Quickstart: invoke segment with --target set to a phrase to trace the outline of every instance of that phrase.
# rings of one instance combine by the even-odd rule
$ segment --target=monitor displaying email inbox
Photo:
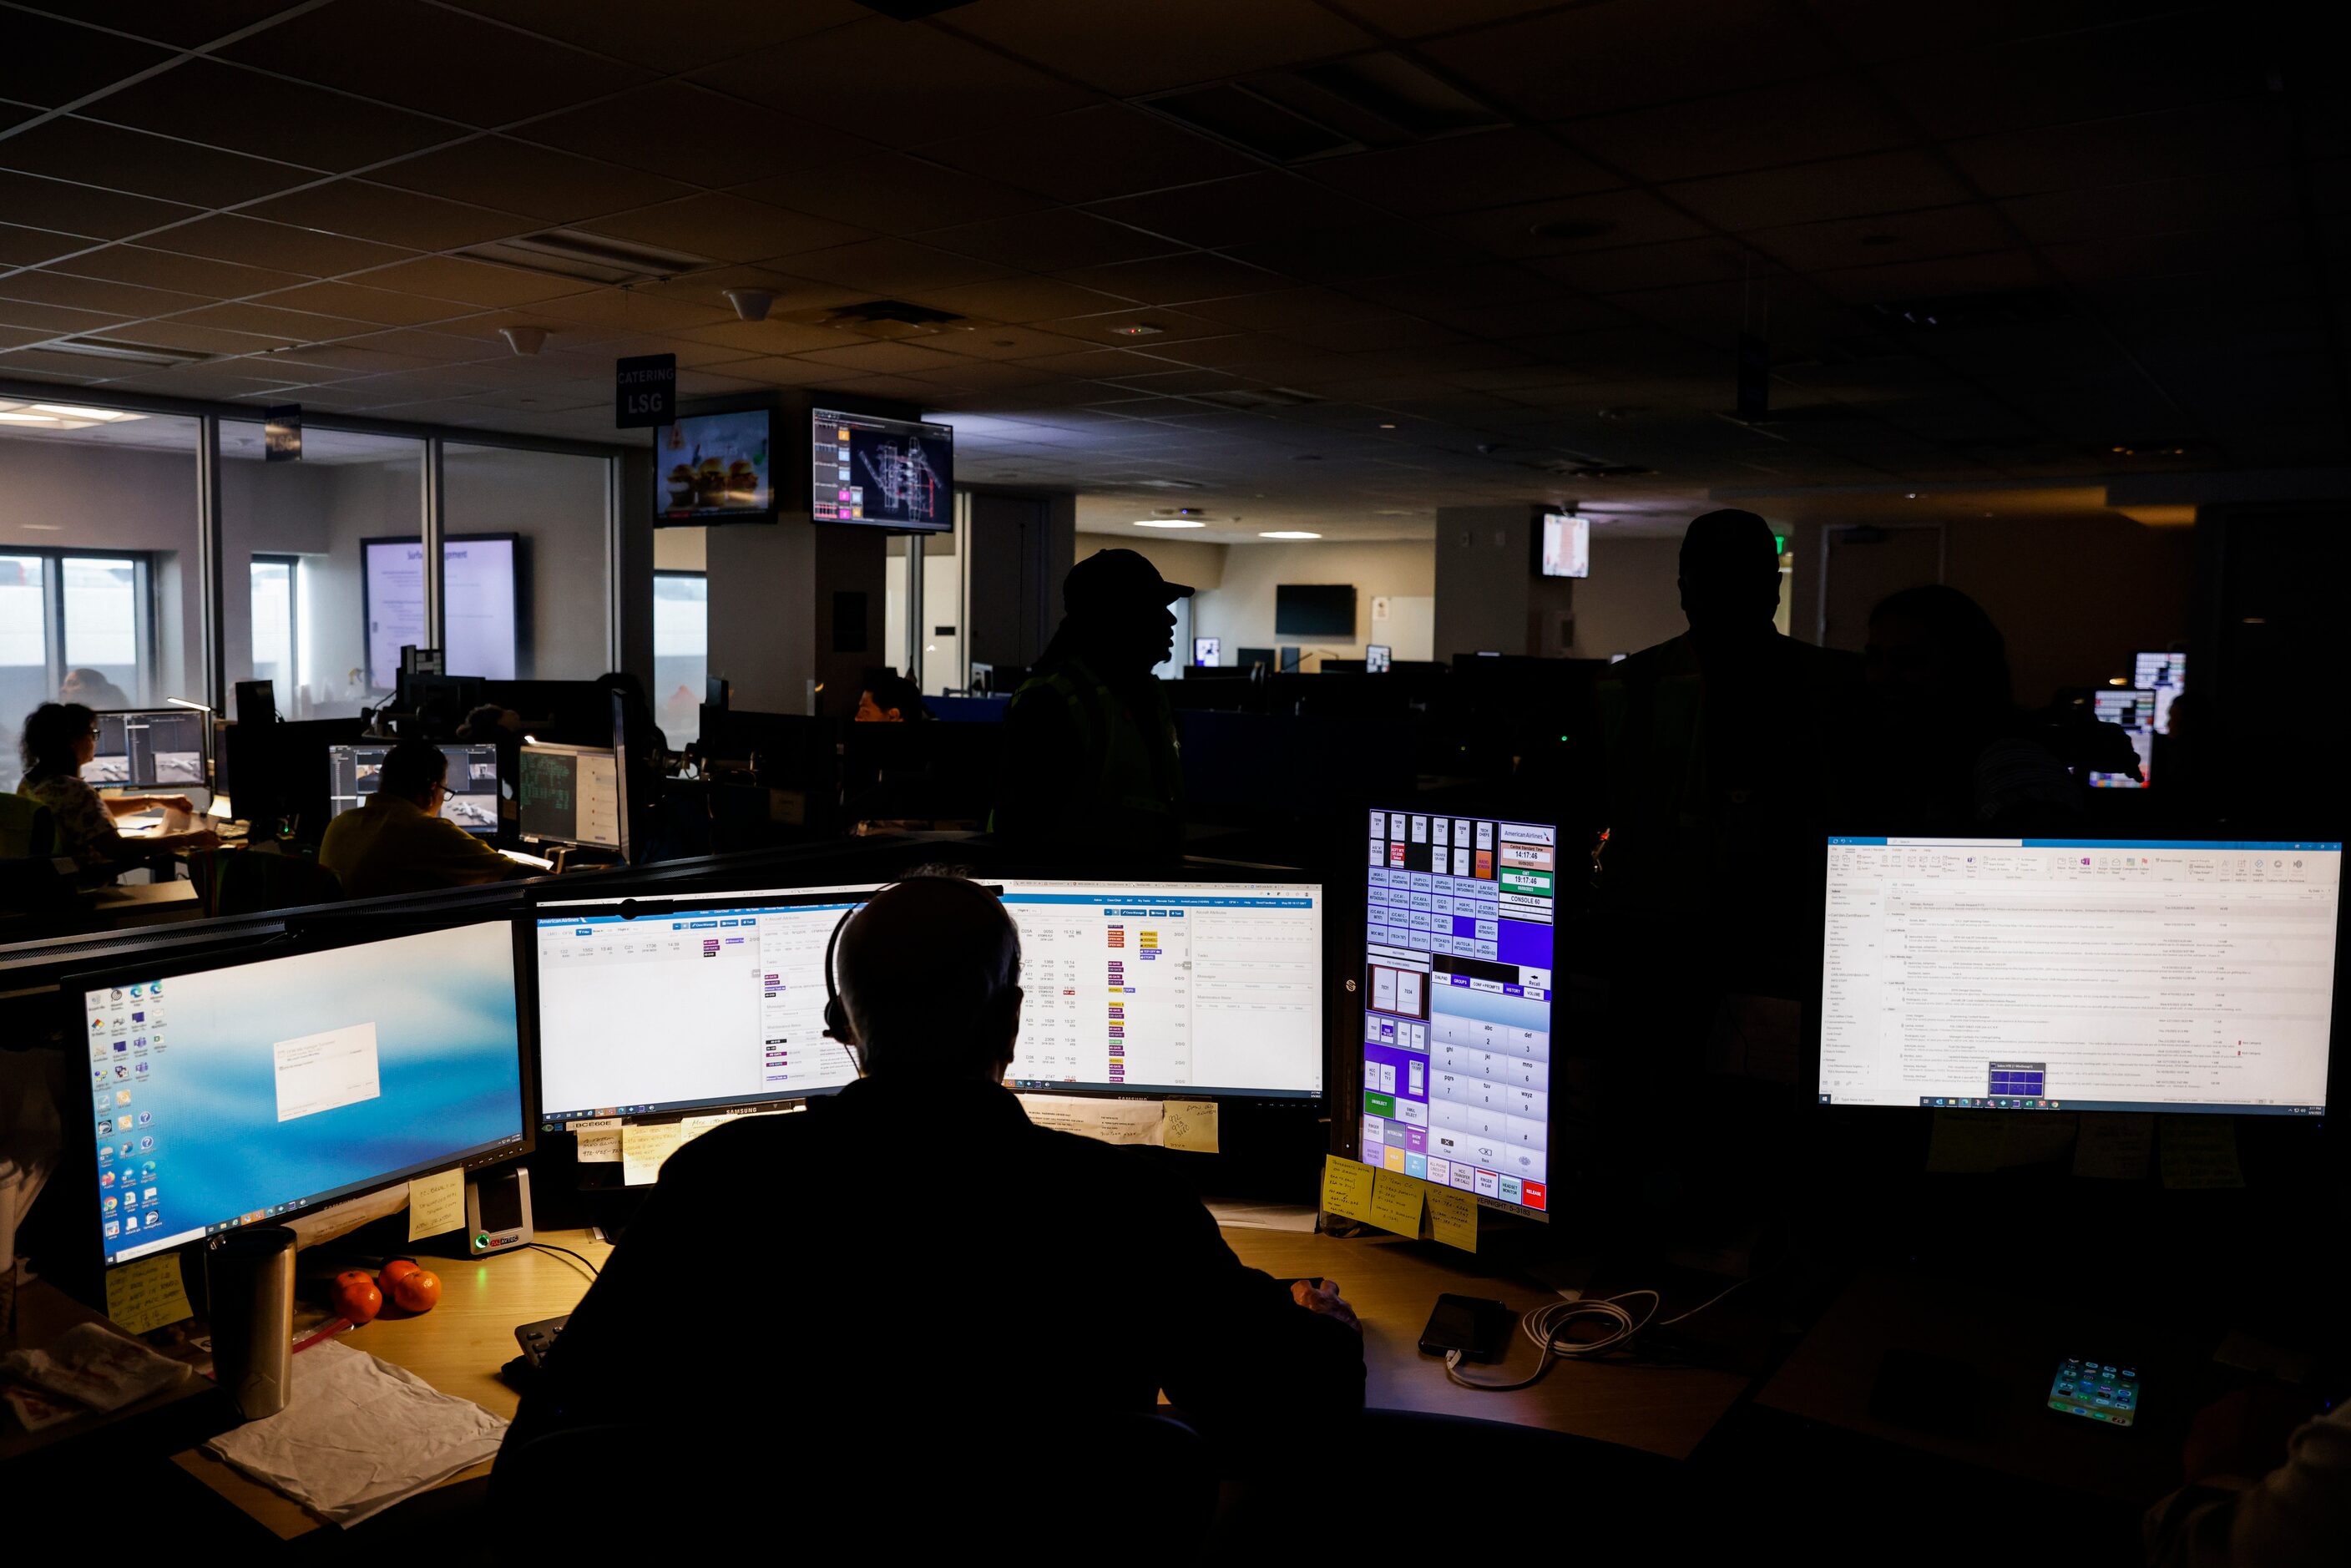
[[[2343,851],[2337,841],[1986,840],[1831,837],[1826,841],[1826,899],[1817,1096],[1821,1104],[2017,1110],[2165,1112],[2319,1116],[2326,1110]]]
[[[94,1216],[107,1264],[121,1263],[246,1224],[271,1221],[434,1171],[503,1159],[528,1150],[512,929],[501,920],[271,957],[245,955],[106,974],[78,982],[95,1125]]]

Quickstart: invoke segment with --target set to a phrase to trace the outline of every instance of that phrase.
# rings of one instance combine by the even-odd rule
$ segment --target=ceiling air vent
[[[776,318],[791,324],[831,328],[870,338],[890,340],[932,335],[946,330],[971,330],[980,324],[958,314],[897,299],[879,298],[849,305],[814,308]]]
[[[1306,405],[1322,401],[1313,395],[1292,389],[1278,388],[1238,388],[1221,391],[1186,394],[1186,401],[1207,403],[1229,410],[1247,412]]]
[[[129,363],[166,367],[202,362],[214,357],[209,353],[147,344],[85,336],[58,339],[40,346],[47,351],[79,355]]]
[[[516,238],[468,246],[453,253],[460,256],[591,283],[618,284],[667,278],[716,265],[711,258],[626,241],[575,229],[558,228]]]

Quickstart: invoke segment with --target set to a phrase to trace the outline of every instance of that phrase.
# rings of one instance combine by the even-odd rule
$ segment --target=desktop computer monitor
[[[1367,644],[1364,668],[1366,673],[1390,673],[1393,664],[1392,649],[1389,645]]]
[[[1020,934],[1024,1013],[1008,1082],[1015,1091],[1307,1102],[1323,1097],[1325,1053],[1322,887],[1312,880],[1247,882],[1012,879],[1002,881],[1000,898]]]
[[[438,1170],[507,1159],[529,1151],[512,924],[502,919],[281,955],[248,948],[227,955],[156,956],[151,964],[72,978],[65,988],[82,1004],[73,1034],[87,1042],[95,1141],[93,1235],[108,1265],[120,1264],[247,1223],[268,1222]]]
[[[1554,889],[1560,867],[1558,826],[1470,812],[1371,811],[1363,977],[1361,1156],[1366,1164],[1474,1195],[1481,1203],[1536,1219],[1548,1219],[1554,991]]]
[[[1217,664],[1220,657],[1221,643],[1218,637],[1195,637],[1193,641],[1193,655],[1190,663],[1196,667],[1212,667]]]
[[[169,707],[156,710],[108,710],[95,715],[99,734],[95,757],[79,769],[82,779],[95,788],[176,790],[205,787],[204,743],[209,714],[193,709]]]
[[[628,854],[627,819],[622,808],[619,770],[612,749],[528,742],[520,748],[517,823],[525,841],[598,848]]]
[[[2326,1101],[2342,861],[2340,842],[1828,838],[1818,1103],[2006,1109],[2324,1115]]]
[[[2134,686],[2155,694],[2154,733],[2168,736],[2170,732],[2170,711],[2173,701],[2185,690],[2186,653],[2182,652],[2142,652],[2135,654]]]
[[[444,744],[440,748],[447,759],[447,793],[440,814],[475,836],[493,837],[499,830],[498,753],[496,744]],[[334,744],[328,747],[329,819],[362,806],[376,792],[377,778],[392,742]]]
[[[2158,693],[2153,690],[2127,689],[2101,689],[2093,697],[2093,715],[2098,722],[2116,725],[2126,731],[2139,764],[2135,773],[2090,772],[2088,779],[2091,787],[2102,789],[2143,789],[2152,784],[2153,737],[2156,732]]]

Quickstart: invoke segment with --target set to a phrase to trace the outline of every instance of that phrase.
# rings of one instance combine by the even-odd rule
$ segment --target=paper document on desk
[[[348,1527],[496,1455],[508,1423],[470,1402],[443,1394],[412,1373],[340,1343],[327,1341],[294,1358],[290,1403],[278,1414],[237,1427],[203,1445],[205,1452],[285,1495],[323,1521]]]
[[[1021,1094],[1017,1097],[1033,1124],[1054,1130],[1068,1132],[1113,1144],[1162,1145],[1165,1141],[1162,1107],[1158,1103],[1031,1094]]]

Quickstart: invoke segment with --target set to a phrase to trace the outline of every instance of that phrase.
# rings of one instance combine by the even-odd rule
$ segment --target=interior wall
[[[1439,507],[1437,511],[1435,658],[1447,662],[1457,654],[1481,652],[1527,655],[1545,652],[1541,635],[1543,608],[1569,609],[1573,591],[1563,580],[1543,583],[1540,596],[1532,564],[1533,531],[1537,509],[1531,505],[1492,507]]]
[[[513,449],[451,445],[444,449],[444,528],[448,535],[517,533],[523,537],[523,627],[517,674],[528,679],[593,679],[613,666],[608,463],[602,458]],[[650,575],[644,582],[649,615]]]
[[[1222,664],[1236,664],[1238,648],[1293,645],[1337,657],[1361,658],[1367,643],[1391,634],[1374,635],[1373,601],[1376,598],[1428,598],[1435,594],[1434,544],[1426,540],[1348,542],[1326,540],[1207,545],[1189,544],[1138,546],[1169,580],[1187,582],[1198,589],[1191,606],[1190,636],[1220,638]],[[1356,588],[1355,627],[1347,638],[1276,634],[1276,590],[1280,585],[1351,583]],[[1080,551],[1130,542],[1114,536],[1086,536]],[[1427,657],[1424,651],[1398,649],[1396,658]],[[1317,661],[1308,656],[1302,667],[1312,670]]]
[[[1138,538],[1114,534],[1085,534],[1077,539],[1077,555],[1080,559],[1104,549],[1130,548],[1148,559],[1166,580],[1188,584],[1202,591],[1213,591],[1221,586],[1228,553],[1236,547],[1219,543],[1204,543],[1160,533]]]
[[[1572,583],[1575,633],[1571,651],[1577,658],[1606,658],[1609,654],[1634,653],[1680,635],[1687,628],[1677,589],[1679,539],[1676,538],[1610,538],[1595,528],[1592,543],[1591,576]]]

